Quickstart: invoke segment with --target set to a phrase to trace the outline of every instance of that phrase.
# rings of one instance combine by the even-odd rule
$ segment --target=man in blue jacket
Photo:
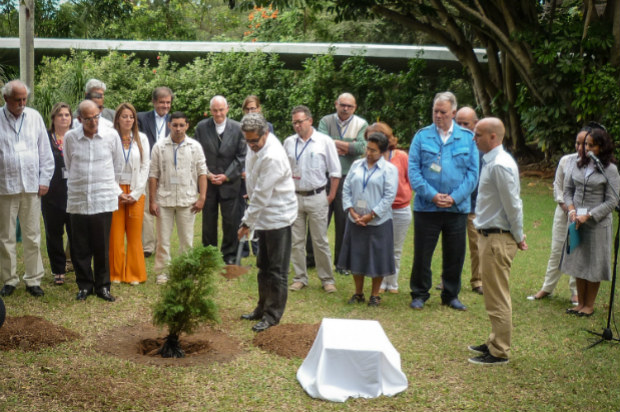
[[[410,282],[412,301],[410,305],[411,309],[422,309],[430,294],[432,283],[431,261],[440,233],[442,234],[443,267],[442,276],[444,286],[441,294],[442,304],[457,310],[467,310],[458,298],[461,286],[461,275],[466,249],[466,236],[467,216],[470,211],[470,196],[476,185],[478,178],[478,151],[473,139],[472,132],[457,125],[454,121],[457,109],[456,97],[450,92],[443,92],[436,95],[433,102],[433,124],[418,131],[414,137],[410,148],[409,159],[409,176],[412,187],[416,193],[414,204],[414,262]]]

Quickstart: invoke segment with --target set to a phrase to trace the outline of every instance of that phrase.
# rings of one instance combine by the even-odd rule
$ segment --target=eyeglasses
[[[80,117],[83,122],[91,122],[97,120],[99,120],[100,116],[100,114],[99,114],[92,117],[87,118],[83,117]]]
[[[310,119],[308,118],[304,118],[306,119],[296,120],[298,121],[293,121],[292,124],[293,126],[297,126],[302,124],[306,121]]]
[[[246,139],[246,143],[249,145],[255,145],[259,143],[262,138],[262,136],[256,139],[250,139],[252,140]]]

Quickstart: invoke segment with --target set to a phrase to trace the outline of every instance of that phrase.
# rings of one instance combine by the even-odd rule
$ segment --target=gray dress
[[[617,167],[611,164],[604,169],[610,184],[598,170],[586,177],[587,166],[580,168],[575,165],[570,174],[566,175],[564,183],[564,201],[567,206],[573,205],[575,209],[586,208],[592,217],[579,227],[579,232],[581,240],[579,246],[567,255],[565,247],[561,263],[561,271],[575,277],[592,282],[598,282],[611,279],[611,252],[613,217],[613,211],[618,202],[614,192],[620,190],[620,178]]]

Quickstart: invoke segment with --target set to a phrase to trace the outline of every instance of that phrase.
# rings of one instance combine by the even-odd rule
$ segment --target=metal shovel
[[[247,243],[247,238],[244,236],[239,242],[236,255],[235,264],[227,265],[226,264],[225,269],[221,274],[227,279],[234,279],[239,277],[247,273],[251,268],[250,266],[240,266],[241,262],[243,249],[245,243]]]

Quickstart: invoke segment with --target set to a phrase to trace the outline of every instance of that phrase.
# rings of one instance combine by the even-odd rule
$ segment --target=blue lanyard
[[[127,152],[125,152],[124,145],[122,147],[126,166],[129,160],[132,147],[133,140],[133,136],[132,136],[129,144],[129,148]]]
[[[161,127],[157,127],[157,117],[156,120],[156,125],[157,135],[157,139],[159,139],[161,132],[165,127],[166,123],[166,119],[164,116],[163,121]]]
[[[366,188],[369,181],[372,176],[376,171],[379,168],[377,167],[379,166],[375,165],[372,171],[369,175],[367,179],[366,176],[366,172],[367,170],[365,166],[364,168],[363,185],[363,191],[365,191],[365,187]]]
[[[346,124],[344,131],[342,131],[339,124],[338,125],[338,120],[336,120],[336,126],[339,133],[340,139],[342,140],[346,134],[346,133],[351,122],[351,119],[349,119],[349,120]]]
[[[307,141],[299,154],[297,154],[298,146],[299,139],[296,139],[295,146],[295,152],[296,162],[297,164],[299,160],[309,143],[310,143],[311,139],[310,139]]]
[[[174,151],[174,159],[175,171],[177,168],[177,153],[179,149],[184,142],[184,140],[178,144],[176,148],[177,149],[173,149]]]
[[[19,142],[25,116],[25,113],[22,113],[21,117],[21,121],[19,129],[19,131],[15,130],[14,126],[10,124],[8,117],[6,113],[6,108],[3,108],[4,115],[10,127],[12,128],[16,135],[17,139],[18,143]]]

